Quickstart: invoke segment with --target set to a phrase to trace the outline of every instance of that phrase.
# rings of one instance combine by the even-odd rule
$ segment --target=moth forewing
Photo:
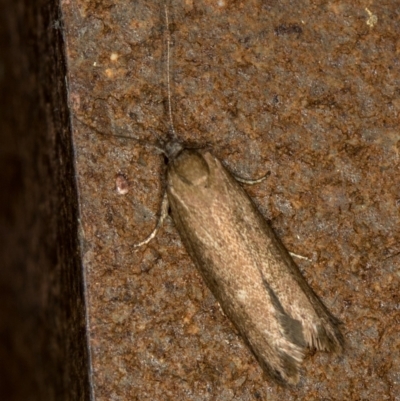
[[[332,351],[340,351],[343,340],[335,320],[311,290],[288,253],[240,185],[213,155],[204,151],[183,150],[168,166],[167,191],[173,219],[183,243],[207,284],[225,312],[238,329],[265,371],[279,381],[295,385],[299,379],[299,368],[308,347]]]

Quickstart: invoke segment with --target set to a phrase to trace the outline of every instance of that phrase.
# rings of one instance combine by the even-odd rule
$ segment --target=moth
[[[328,310],[306,282],[292,258],[238,181],[222,164],[220,160],[204,149],[185,149],[177,140],[172,119],[169,64],[170,52],[170,40],[168,31],[167,52],[168,103],[172,138],[162,149],[169,159],[166,175],[166,192],[163,199],[160,216],[155,230],[136,247],[146,245],[156,234],[167,214],[170,206],[173,221],[188,253],[226,315],[236,327],[266,373],[280,383],[296,384],[299,380],[300,366],[309,348],[340,353],[344,342],[339,327],[339,322]],[[168,29],[168,12],[165,4],[166,25]]]
[[[205,281],[227,316],[236,327],[266,373],[280,383],[296,384],[299,380],[299,368],[308,348],[339,353],[342,349],[343,339],[336,320],[310,288],[290,255],[239,183],[217,158],[207,151],[185,149],[175,146],[178,150],[173,154],[167,170],[167,194],[163,202],[163,217],[170,205],[173,220],[183,244]]]

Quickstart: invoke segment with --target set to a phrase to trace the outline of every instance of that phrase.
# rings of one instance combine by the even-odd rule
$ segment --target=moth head
[[[169,160],[173,160],[182,152],[183,148],[182,144],[176,140],[171,140],[164,143],[165,154]]]

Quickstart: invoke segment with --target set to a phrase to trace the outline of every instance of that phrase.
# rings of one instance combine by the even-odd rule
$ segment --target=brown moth
[[[163,199],[161,216],[153,233],[139,245],[146,244],[154,237],[168,212],[168,204],[171,209],[173,221],[184,245],[203,278],[226,314],[237,328],[265,372],[280,383],[296,384],[299,380],[299,368],[309,348],[338,353],[342,351],[344,341],[337,322],[306,282],[292,258],[236,179],[227,170],[215,156],[205,150],[184,149],[177,139],[173,124],[171,103],[169,61],[170,55],[170,44],[167,6],[164,7],[167,29],[167,82],[171,140],[166,144],[164,152],[169,157],[166,192]]]
[[[216,157],[206,151],[182,150],[169,165],[167,173],[167,194],[172,213],[172,217],[184,245],[208,286],[226,314],[238,329],[265,372],[280,382],[295,384],[299,381],[299,368],[308,347],[326,351],[341,352],[343,339],[338,327],[338,323],[310,288],[289,254],[241,186]]]
[[[165,4],[165,14],[167,29],[167,82],[171,140],[164,146],[154,146],[168,156],[167,183],[161,209],[161,215],[154,230],[145,240],[134,246],[139,247],[151,241],[161,226],[170,206],[173,220],[184,246],[210,289],[220,304],[224,312],[236,327],[265,372],[281,384],[296,384],[299,380],[299,368],[309,348],[338,353],[342,351],[344,340],[338,327],[339,323],[330,313],[306,282],[292,258],[239,183],[246,181],[235,178],[216,157],[206,150],[185,149],[177,139],[173,125],[171,104],[169,63],[170,53],[170,42],[168,26],[168,12]]]

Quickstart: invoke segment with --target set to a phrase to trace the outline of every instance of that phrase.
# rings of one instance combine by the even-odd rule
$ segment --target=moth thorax
[[[180,179],[190,185],[197,186],[204,184],[208,180],[209,176],[209,168],[202,154],[194,150],[183,150],[172,163],[172,167],[174,172],[178,175]]]

